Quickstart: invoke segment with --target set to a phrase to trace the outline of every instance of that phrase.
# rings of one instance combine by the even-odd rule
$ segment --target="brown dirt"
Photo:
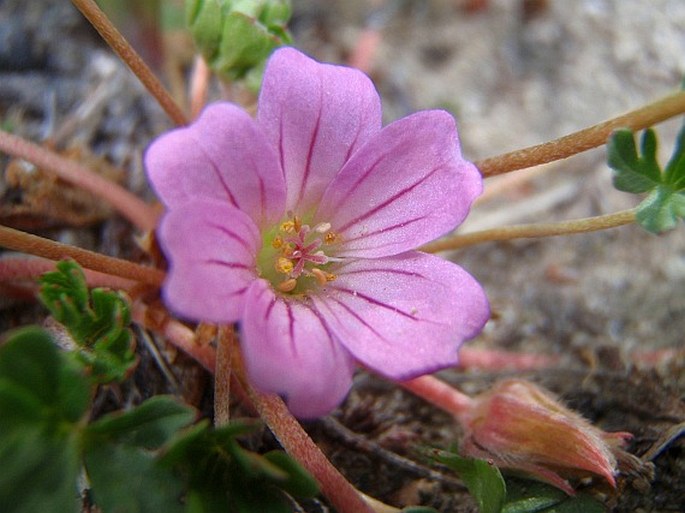
[[[321,59],[341,62],[352,52],[364,27],[378,27],[382,38],[370,72],[382,93],[387,122],[421,108],[446,107],[456,114],[466,155],[477,159],[553,138],[638,106],[677,87],[685,69],[685,4],[678,0],[603,0],[531,2],[503,1],[469,2],[486,6],[469,12],[459,1],[326,2],[298,0],[292,25],[298,47]],[[658,238],[632,226],[590,235],[509,243],[492,243],[460,251],[453,257],[483,282],[497,315],[473,346],[560,355],[558,367],[533,372],[454,370],[443,376],[469,393],[482,390],[500,376],[523,375],[559,393],[570,405],[607,430],[630,431],[636,435],[629,450],[640,457],[663,443],[663,449],[654,455],[655,477],[649,484],[640,476],[621,476],[617,495],[606,497],[614,512],[682,512],[685,489],[684,438],[668,438],[669,429],[685,421],[683,337],[685,326],[685,233],[681,228]],[[126,169],[125,184],[149,198],[139,157],[152,137],[169,126],[161,112],[103,46],[68,2],[4,0],[0,6],[0,119],[34,141],[58,136],[58,146],[75,145]],[[447,446],[459,440],[459,430],[449,417],[393,386],[361,373],[347,402],[331,417],[306,426],[331,458],[361,490],[393,505],[428,504],[443,512],[473,512],[476,507],[453,476],[429,467],[415,450],[422,446]],[[607,213],[635,205],[637,199],[612,189],[602,149],[551,166],[475,207],[466,229],[472,230],[501,224],[551,220]],[[3,223],[28,222],[33,232],[126,258],[141,259],[127,224],[117,217],[87,217],[90,226],[75,228],[70,216],[57,223],[42,213],[27,218],[5,208],[29,203],[25,192],[4,182],[1,186]],[[143,360],[134,380],[122,392],[125,397],[143,397],[173,389],[139,340]],[[173,367],[180,387],[192,401],[207,410],[209,394],[205,375],[185,360]],[[40,320],[40,310],[2,293],[0,329]],[[664,158],[668,156],[679,121],[659,127]],[[682,352],[651,365],[644,353],[671,348]],[[70,130],[70,121],[85,103],[93,109]],[[120,396],[98,398],[103,411],[117,406]]]

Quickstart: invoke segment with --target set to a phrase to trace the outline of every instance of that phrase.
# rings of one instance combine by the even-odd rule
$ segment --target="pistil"
[[[333,260],[321,248],[339,242],[339,236],[332,231],[330,223],[319,223],[312,229],[308,224],[303,224],[299,216],[294,216],[280,224],[278,232],[271,242],[271,247],[278,251],[274,265],[276,272],[284,278],[280,283],[274,284],[279,291],[286,293],[293,292],[297,287],[300,276],[312,277],[318,285],[322,286],[335,279],[335,275],[320,268]]]

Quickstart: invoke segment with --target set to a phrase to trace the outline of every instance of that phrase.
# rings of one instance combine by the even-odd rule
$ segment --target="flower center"
[[[331,246],[339,242],[339,236],[331,230],[330,223],[320,223],[312,228],[306,224],[296,215],[289,215],[287,220],[265,234],[263,246],[258,259],[261,275],[272,283],[275,289],[283,293],[301,294],[316,286],[322,286],[336,278],[335,274],[326,270],[330,263],[338,259],[330,256]]]

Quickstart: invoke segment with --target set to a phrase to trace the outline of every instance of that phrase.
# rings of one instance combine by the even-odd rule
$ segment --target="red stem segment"
[[[31,162],[42,169],[55,174],[60,178],[81,188],[104,200],[142,231],[153,230],[156,226],[159,215],[156,210],[124,188],[94,173],[84,166],[72,160],[60,156],[53,152],[19,137],[0,130],[0,151]]]
[[[0,246],[8,249],[46,258],[52,260],[60,260],[66,258],[71,258],[85,268],[159,287],[163,282],[165,275],[163,271],[131,262],[107,256],[80,248],[60,243],[0,225]]]
[[[407,381],[398,383],[404,388],[437,407],[453,415],[461,422],[464,418],[474,407],[474,400],[470,397],[460,392],[455,388],[433,376],[427,375]]]

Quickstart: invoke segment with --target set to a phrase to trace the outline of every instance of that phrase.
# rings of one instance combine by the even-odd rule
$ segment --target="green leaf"
[[[123,381],[137,361],[129,328],[130,315],[127,303],[118,293],[97,287],[89,293],[83,272],[75,262],[65,260],[57,263],[57,271],[44,274],[40,279],[41,287],[39,297],[55,319],[64,326],[80,349],[74,352],[76,359],[89,368],[94,380],[99,383],[106,383],[112,381]]]
[[[684,122],[676,138],[674,151],[664,171],[664,181],[673,186],[674,189],[681,190],[685,188],[685,124]]]
[[[316,482],[304,469],[297,461],[293,459],[284,452],[274,450],[263,455],[264,459],[277,467],[282,471],[284,478],[277,481],[278,487],[290,494],[297,497],[312,497],[320,493]]]
[[[154,396],[132,410],[125,412],[118,411],[107,415],[89,425],[85,431],[94,446],[105,440],[111,440],[133,446],[149,449],[157,449],[171,439],[177,431],[191,423],[197,415],[192,408],[181,404],[171,397],[165,396]]]
[[[115,443],[102,443],[89,446],[85,452],[85,465],[91,484],[91,493],[96,504],[106,513],[183,513],[185,509],[181,501],[183,483],[170,469],[159,464],[154,454],[130,445]]]
[[[650,193],[637,208],[636,219],[641,226],[652,233],[658,233],[675,228],[680,218],[685,218],[685,124],[677,137],[673,154],[662,174],[656,158],[657,145],[655,132],[651,129],[646,130],[642,137],[640,155],[637,151],[633,134],[629,130],[621,129],[613,133],[608,142],[608,163],[614,170],[614,184],[617,189],[633,193]]]
[[[275,48],[292,40],[286,28],[291,12],[290,2],[283,0],[186,0],[186,17],[191,34],[210,67],[225,78],[231,80],[249,78],[252,84],[261,82],[261,72],[268,57]]]
[[[432,458],[457,472],[478,504],[480,513],[500,513],[506,494],[506,485],[498,468],[484,460],[463,458],[452,452],[444,451],[435,451]]]
[[[131,512],[150,513],[162,511],[173,513],[185,511],[180,499],[185,488],[182,479],[167,466],[162,464],[157,450],[178,435],[178,431],[193,421],[196,415],[194,410],[167,396],[155,396],[129,411],[111,413],[92,423],[85,429],[84,456],[86,468],[91,481],[94,500],[106,513],[117,512],[126,513]]]
[[[636,219],[641,226],[652,233],[658,233],[672,229],[676,227],[678,223],[678,218],[685,218],[685,192],[675,192],[667,186],[661,185],[648,195],[638,207],[636,215]]]
[[[608,143],[608,165],[615,170],[613,182],[615,187],[622,191],[634,193],[644,193],[659,185],[661,172],[656,159],[656,137],[654,131],[650,129],[644,132],[641,144],[643,155],[638,155],[633,134],[630,130],[621,129],[614,132],[611,136]]]
[[[316,484],[299,465],[283,453],[262,455],[245,450],[238,444],[237,437],[251,430],[251,426],[237,422],[214,430],[205,421],[194,427],[169,445],[161,462],[183,477],[187,485],[186,501],[188,505],[187,513],[211,513],[218,511],[249,513],[256,511],[268,513],[286,513],[291,511],[280,490],[302,497],[311,497],[318,492]]]
[[[16,331],[0,349],[0,459],[3,467],[0,473],[0,511],[8,513],[28,513],[38,511],[49,513],[80,512],[76,482],[80,471],[79,452],[82,420],[89,405],[90,391],[87,378],[60,353],[49,335],[41,329],[32,327]]]
[[[597,501],[588,495],[580,493],[572,498],[562,491],[550,485],[541,482],[512,478],[508,478],[507,483],[507,495],[506,502],[501,513],[606,513],[606,509],[603,504]]]

